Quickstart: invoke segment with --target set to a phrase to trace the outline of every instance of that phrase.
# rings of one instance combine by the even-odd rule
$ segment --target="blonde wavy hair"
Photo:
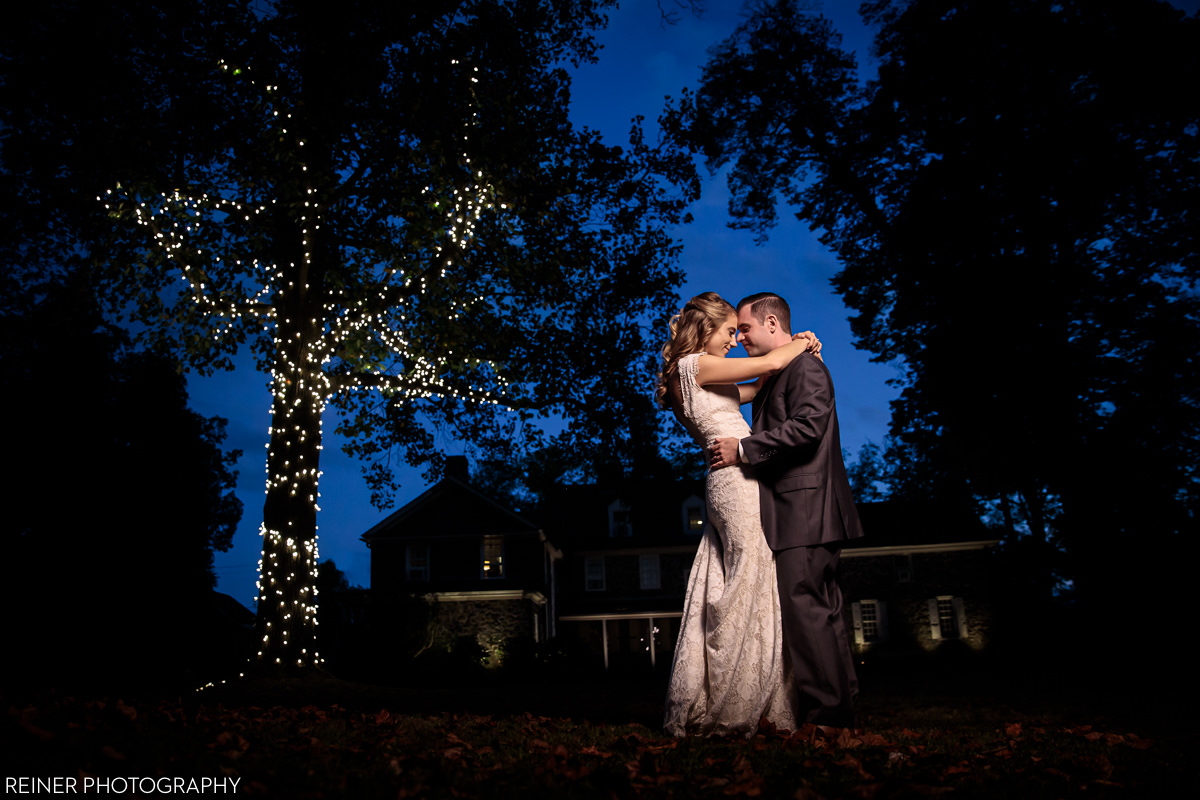
[[[660,407],[669,408],[671,404],[668,389],[669,382],[677,373],[679,360],[684,356],[702,351],[707,340],[730,315],[735,313],[734,307],[715,292],[705,292],[690,299],[679,312],[672,317],[669,324],[670,336],[661,349],[662,366],[657,378],[655,393],[655,400]]]

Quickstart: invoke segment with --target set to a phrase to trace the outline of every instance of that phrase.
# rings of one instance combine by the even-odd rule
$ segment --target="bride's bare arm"
[[[739,392],[739,404],[750,403],[765,384],[765,375],[752,382],[738,384]],[[807,345],[807,350],[823,361],[820,353],[822,345],[813,332],[806,331],[793,335],[793,341],[805,341]]]
[[[750,383],[745,383],[737,384],[739,391],[739,404],[743,404],[751,402],[760,390],[765,382],[765,377],[761,377]]]
[[[698,363],[696,380],[699,385],[740,383],[771,375],[780,370],[798,356],[811,348],[818,354],[821,346],[810,331],[795,336],[791,342],[776,348],[763,356],[744,358],[701,358]],[[751,394],[741,402],[747,402],[755,395]]]

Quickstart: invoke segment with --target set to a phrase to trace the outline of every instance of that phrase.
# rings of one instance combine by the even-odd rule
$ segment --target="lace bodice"
[[[740,439],[750,434],[750,429],[741,413],[738,388],[731,384],[722,384],[701,388],[696,380],[701,357],[713,358],[717,357],[699,353],[684,356],[678,363],[682,404],[679,417],[698,445],[705,449],[716,437],[736,437]]]

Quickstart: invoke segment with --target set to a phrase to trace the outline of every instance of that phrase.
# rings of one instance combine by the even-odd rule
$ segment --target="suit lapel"
[[[767,404],[767,399],[772,393],[781,373],[777,373],[767,379],[762,388],[756,395],[752,402],[752,432],[756,433],[763,431],[763,424],[762,417]]]

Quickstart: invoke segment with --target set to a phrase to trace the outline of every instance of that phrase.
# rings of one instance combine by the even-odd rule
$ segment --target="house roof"
[[[444,536],[494,534],[539,534],[539,526],[481,493],[459,478],[451,475],[444,478],[413,500],[382,520],[363,534],[360,539],[369,545],[380,540],[429,536]]]
[[[894,548],[920,546],[961,544],[983,542],[997,538],[970,509],[928,501],[887,500],[877,502],[856,504],[864,531],[863,537],[845,542],[842,549]]]
[[[563,486],[547,494],[530,514],[518,514],[475,489],[456,470],[360,536],[366,544],[385,539],[464,535],[542,533],[572,552],[695,544],[699,537],[684,530],[682,505],[692,496],[704,501],[704,480],[651,480],[632,482],[620,488],[603,488],[592,484]],[[866,535],[844,543],[845,549],[895,548],[987,542],[997,538],[970,509],[926,501],[889,500],[856,504]],[[611,537],[608,509],[615,502],[628,509],[633,536]]]
[[[694,546],[699,537],[684,530],[683,509],[684,501],[693,496],[703,503],[705,494],[703,481],[649,480],[633,482],[617,489],[588,485],[562,486],[545,496],[535,512],[542,528],[553,533],[556,542],[573,551],[645,546],[649,547],[688,543]],[[628,512],[632,533],[631,537],[614,537],[610,535],[609,506],[619,502]]]
[[[253,627],[255,623],[255,613],[247,608],[230,595],[213,590],[210,595],[211,606],[218,617],[233,624],[242,626]]]

